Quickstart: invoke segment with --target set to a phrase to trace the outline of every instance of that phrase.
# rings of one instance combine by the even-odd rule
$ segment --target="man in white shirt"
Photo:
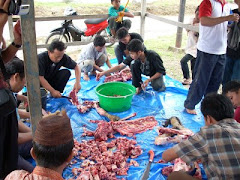
[[[187,98],[184,103],[187,113],[192,114],[196,114],[195,106],[201,101],[202,97],[208,94],[208,93],[217,92],[221,83],[223,78],[225,59],[226,50],[227,44],[227,27],[228,21],[239,21],[239,14],[234,14],[230,15],[230,8],[225,0],[203,0],[200,6],[199,11],[199,17],[200,21],[199,28],[199,37],[197,47],[197,57],[195,67],[194,75],[194,79],[190,87]]]
[[[80,64],[81,70],[83,73],[84,71],[84,75],[83,79],[87,81],[91,79],[89,77],[88,75],[89,71],[92,75],[96,75],[96,70],[100,72],[101,72],[104,70],[100,67],[103,66],[105,62],[109,68],[111,68],[111,64],[107,55],[107,53],[105,45],[106,41],[101,35],[95,37],[93,42],[89,44],[84,48],[82,50],[79,56],[78,61],[79,66]]]

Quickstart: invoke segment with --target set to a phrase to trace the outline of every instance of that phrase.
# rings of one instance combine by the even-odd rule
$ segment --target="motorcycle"
[[[90,37],[90,39],[94,38],[96,35],[100,35],[104,37],[106,40],[106,47],[112,46],[115,43],[112,41],[110,41],[110,37],[111,37],[107,30],[108,24],[108,18],[97,18],[93,19],[87,19],[83,22],[85,23],[87,28],[85,31],[81,30],[74,26],[72,20],[64,20],[64,22],[60,25],[62,26],[51,31],[49,36],[47,38],[45,43],[48,44],[52,42],[54,40],[60,40],[64,42],[82,41],[83,37]],[[77,15],[76,11],[71,8],[69,8],[65,10],[64,15],[68,16]]]

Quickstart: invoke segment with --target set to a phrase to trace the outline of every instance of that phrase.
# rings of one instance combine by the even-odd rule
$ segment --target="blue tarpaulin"
[[[132,119],[148,116],[154,116],[157,121],[159,126],[167,119],[173,116],[177,116],[185,127],[190,129],[194,132],[197,132],[204,125],[204,121],[199,109],[199,105],[196,106],[197,115],[191,115],[186,113],[183,105],[187,95],[188,90],[178,81],[175,80],[166,75],[165,77],[166,91],[158,93],[159,92],[154,91],[150,85],[147,87],[146,92],[143,92],[138,95],[134,95],[130,109],[121,113],[109,113],[112,114],[117,115],[121,118],[125,117],[135,112],[137,113],[137,116]],[[161,173],[162,168],[171,164],[159,164],[155,162],[161,159],[162,152],[174,145],[172,144],[161,146],[154,145],[155,138],[157,135],[156,127],[153,129],[136,135],[136,140],[143,150],[143,154],[134,160],[138,162],[140,166],[136,167],[131,166],[128,172],[128,176],[122,176],[126,179],[133,180],[139,180],[141,177],[146,167],[149,157],[148,152],[151,148],[155,153],[154,162],[151,166],[149,180],[156,180],[167,179]],[[54,112],[57,110],[65,109],[71,121],[71,125],[73,130],[74,136],[78,141],[91,139],[94,137],[81,137],[84,127],[92,131],[96,129],[97,125],[89,122],[89,120],[99,120],[103,119],[108,120],[98,114],[94,108],[85,114],[79,113],[76,107],[69,102],[68,99],[62,98],[57,99],[55,98],[48,98],[47,103],[47,111]],[[103,83],[105,77],[101,77],[100,81],[96,81],[94,76],[90,76],[90,81],[85,81],[81,78],[81,89],[78,93],[78,98],[80,102],[87,100],[98,100],[95,90],[96,86]],[[63,95],[68,96],[74,86],[75,80],[75,73],[72,72],[72,75],[65,88]],[[63,173],[64,178],[68,179],[74,177],[70,170],[74,167],[79,167],[80,161],[79,163],[65,169]],[[117,62],[115,60],[111,60],[112,64]],[[116,137],[120,137],[122,136],[116,133]],[[131,83],[131,80],[125,83]],[[147,78],[144,76],[143,80]]]

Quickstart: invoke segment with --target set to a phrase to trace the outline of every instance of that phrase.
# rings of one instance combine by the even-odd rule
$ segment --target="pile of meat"
[[[196,178],[201,179],[202,179],[201,170],[198,164],[198,163],[195,162],[192,166],[187,165],[181,158],[178,158],[173,161],[173,165],[164,167],[162,170],[162,174],[166,176],[169,176],[172,172],[177,171],[184,171]],[[163,161],[162,163],[164,163]]]
[[[172,128],[160,127],[158,127],[158,131],[159,135],[155,138],[155,144],[158,145],[162,145],[170,143],[178,143],[185,139],[186,139],[194,134],[191,130],[188,129],[183,127],[180,121],[177,117],[173,117],[168,120],[168,122],[163,126],[168,126],[170,123],[172,126]]]
[[[98,127],[97,127],[96,131],[87,131],[86,129],[82,136],[94,136],[96,141],[105,141],[109,138],[113,138],[114,137],[113,133],[118,132],[122,135],[126,135],[130,137],[133,136],[138,133],[141,133],[154,128],[157,124],[157,123],[156,119],[152,116],[146,116],[148,117],[143,117],[138,119],[125,121],[109,122],[108,122],[101,120],[93,120],[90,122],[97,123],[98,123]]]
[[[171,118],[167,120],[163,126],[165,127],[159,127],[158,130],[159,135],[155,138],[155,144],[158,145],[164,145],[170,143],[178,143],[185,139],[195,134],[192,131],[184,127],[181,122],[179,118],[175,117],[171,117]],[[166,176],[170,174],[175,171],[183,171],[187,172],[194,177],[201,179],[202,178],[201,174],[201,170],[198,164],[199,163],[194,162],[192,166],[187,165],[182,159],[178,158],[171,163],[174,165],[167,166],[162,169],[162,174]],[[168,163],[163,160],[161,160],[157,163]],[[172,126],[172,128],[167,128],[168,124]]]
[[[128,68],[126,68],[124,69],[119,72],[118,72],[106,77],[104,81],[105,82],[113,82],[120,81],[124,82],[130,80],[132,77],[131,70]]]
[[[125,138],[117,138],[108,143],[103,141],[100,142],[95,140],[83,141],[80,143],[75,140],[75,146],[74,148],[75,158],[83,160],[80,168],[73,168],[72,173],[80,180],[98,180],[102,179],[117,180],[116,175],[126,175],[130,165],[139,166],[135,160],[130,160],[129,164],[126,159],[131,158],[135,158],[142,154],[142,150],[140,146],[136,146],[137,142],[134,140],[129,140]]]
[[[85,113],[91,109],[92,107],[93,109],[94,102],[93,100],[90,104],[88,101],[83,103],[83,105],[79,103],[77,95],[77,93],[74,89],[73,91],[71,91],[69,95],[70,99],[70,102],[77,107],[78,111],[81,113]]]
[[[79,112],[81,113],[85,113],[89,111],[91,110],[89,109],[95,108],[99,115],[100,114],[102,116],[106,117],[111,121],[117,121],[121,119],[118,116],[112,115],[108,113],[103,109],[99,106],[99,102],[95,101],[84,101],[83,104],[80,104],[78,100],[77,93],[74,89],[73,91],[71,91],[69,96],[70,98],[71,103],[76,106]]]

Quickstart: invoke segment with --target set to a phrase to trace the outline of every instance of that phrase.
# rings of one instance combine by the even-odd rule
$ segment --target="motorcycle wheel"
[[[66,35],[65,34],[63,35],[62,36],[61,32],[52,32],[47,38],[45,43],[48,44],[49,44],[53,41],[55,40],[59,40],[65,43],[68,42],[68,39]]]
[[[115,44],[115,42],[111,42],[110,39],[111,36],[108,34],[107,29],[105,29],[100,31],[96,34],[99,35],[100,35],[104,37],[106,41],[106,42],[105,46],[108,47],[109,47]]]

